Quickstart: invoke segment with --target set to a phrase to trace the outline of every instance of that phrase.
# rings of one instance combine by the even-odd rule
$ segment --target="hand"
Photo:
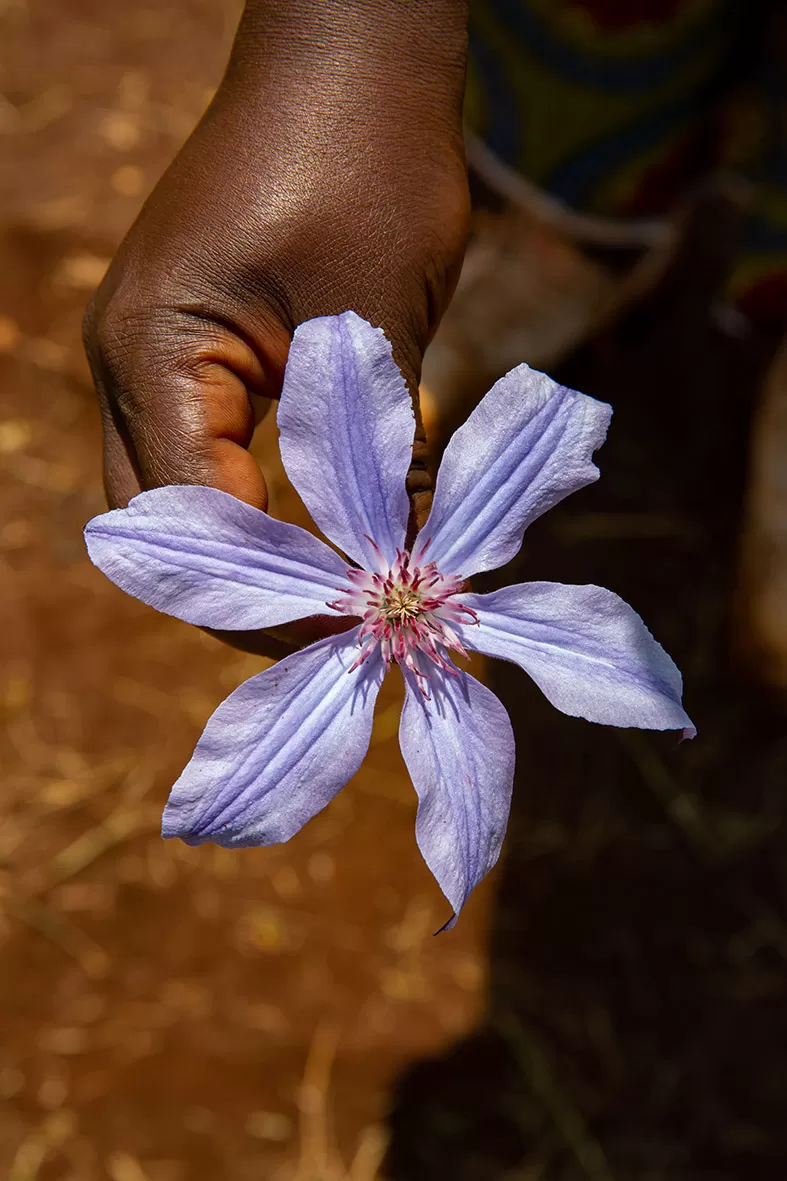
[[[247,448],[258,420],[279,393],[291,334],[302,320],[351,308],[386,331],[415,400],[423,352],[451,296],[463,253],[469,211],[461,129],[466,13],[454,0],[415,7],[396,0],[260,0],[247,6],[225,78],[208,112],[149,198],[85,315],[85,341],[102,411],[105,440],[105,487],[111,507],[124,506],[139,490],[172,483],[211,484],[265,510],[268,498],[264,478]],[[224,633],[224,639],[275,657],[330,630],[322,617],[273,636]],[[424,435],[420,423],[409,484],[415,516],[426,515],[430,490]]]

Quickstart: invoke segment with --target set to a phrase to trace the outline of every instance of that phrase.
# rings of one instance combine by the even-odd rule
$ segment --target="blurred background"
[[[0,837],[0,1175],[19,1181],[42,1177],[123,1181],[236,1178],[375,1176],[382,1151],[382,1120],[389,1086],[404,1063],[447,1044],[471,1026],[479,1013],[484,963],[481,952],[487,893],[480,890],[455,935],[434,941],[447,910],[414,845],[414,794],[400,762],[395,678],[389,680],[365,769],[331,807],[285,848],[235,854],[160,841],[160,810],[203,725],[221,698],[264,664],[137,604],[116,590],[86,559],[80,532],[86,520],[103,509],[99,421],[79,338],[83,306],[145,196],[201,114],[222,72],[241,7],[233,1],[187,0],[109,6],[96,0],[9,3],[0,2],[0,479],[2,707]],[[271,421],[258,445],[272,483],[272,512],[291,515]]]
[[[474,895],[455,930],[434,940],[447,908],[414,847],[414,797],[397,750],[398,691],[391,677],[379,707],[369,759],[350,787],[285,847],[237,852],[160,841],[158,819],[168,791],[214,707],[262,664],[124,596],[88,564],[80,532],[102,507],[99,422],[79,338],[83,307],[144,198],[204,110],[220,77],[240,11],[238,0],[0,0],[0,1003],[0,1174],[14,1181],[245,1181],[434,1181],[780,1181],[787,1173],[787,921],[784,830],[787,811],[787,365],[779,347],[787,320],[787,241],[783,23],[779,6],[692,1],[560,4],[503,0],[475,6],[468,108],[476,217],[459,293],[425,363],[423,406],[436,451],[495,377],[522,358],[615,407],[613,430],[600,458],[603,480],[533,527],[511,577],[601,583],[628,598],[681,666],[699,739],[676,749],[674,736],[611,731],[555,714],[519,672],[481,671],[507,702],[517,730],[520,769],[504,863]],[[253,445],[268,474],[273,514],[297,513],[277,456],[275,425],[266,421]]]

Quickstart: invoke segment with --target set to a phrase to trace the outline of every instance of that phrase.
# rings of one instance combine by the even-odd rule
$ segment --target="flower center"
[[[379,610],[381,617],[395,624],[403,624],[423,611],[422,605],[423,601],[421,595],[415,590],[410,587],[399,585],[394,585],[389,594],[383,597]]]
[[[359,631],[359,656],[352,668],[356,668],[379,646],[386,664],[397,662],[414,673],[422,687],[430,666],[437,666],[451,673],[457,672],[449,656],[449,650],[466,653],[456,629],[458,623],[478,623],[475,612],[455,599],[462,589],[462,579],[456,575],[443,576],[434,563],[416,564],[410,554],[400,552],[387,573],[350,569],[347,574],[353,588],[328,606],[345,614],[361,616],[362,622]],[[417,561],[424,557],[422,550]]]

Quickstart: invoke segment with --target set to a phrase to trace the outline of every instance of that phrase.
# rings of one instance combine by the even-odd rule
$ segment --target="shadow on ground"
[[[641,307],[572,358],[560,375],[568,384],[614,403],[615,413],[609,439],[599,457],[603,479],[533,526],[524,553],[504,581],[532,578],[610,586],[635,606],[684,671],[687,707],[700,729],[696,742],[678,745],[674,736],[599,728],[558,714],[518,670],[497,664],[492,683],[506,702],[518,733],[518,778],[492,937],[490,1002],[483,1028],[443,1056],[419,1063],[400,1080],[391,1119],[393,1137],[385,1174],[394,1181],[421,1181],[443,1175],[457,1181],[613,1181],[777,1181],[787,1168],[787,1003],[785,895],[787,732],[785,704],[763,695],[732,658],[739,540],[751,416],[769,344],[731,340],[710,323],[704,280],[683,271],[651,306]]]

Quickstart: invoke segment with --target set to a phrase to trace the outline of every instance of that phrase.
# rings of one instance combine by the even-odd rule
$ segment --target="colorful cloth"
[[[731,295],[752,318],[787,322],[787,25],[781,5],[750,0],[471,0],[470,57],[466,112],[467,126],[495,160],[574,212],[627,221],[662,217],[703,177],[720,170],[737,172],[755,184],[755,201],[742,252],[731,279]]]

